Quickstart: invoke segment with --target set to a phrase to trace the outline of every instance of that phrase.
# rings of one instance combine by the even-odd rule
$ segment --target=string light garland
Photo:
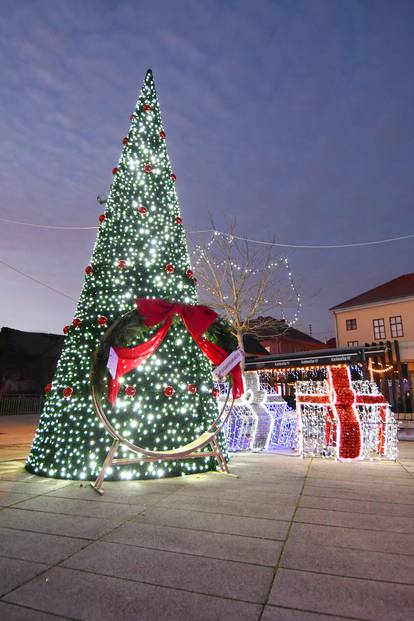
[[[114,166],[112,182],[90,262],[91,269],[84,273],[84,284],[75,313],[75,320],[64,328],[65,342],[53,382],[47,393],[45,404],[26,467],[35,474],[66,479],[94,479],[111,445],[111,439],[103,429],[94,413],[89,390],[89,374],[91,358],[102,336],[118,317],[131,310],[137,297],[169,300],[184,304],[197,304],[197,290],[187,274],[191,267],[184,230],[180,213],[171,165],[169,161],[153,77],[149,70],[145,79],[118,164]],[[105,413],[120,433],[134,444],[153,450],[166,450],[189,443],[217,417],[217,404],[212,395],[211,366],[182,323],[173,324],[156,353],[128,375],[127,382],[122,383],[114,408],[109,402],[105,404]],[[113,479],[155,478],[203,471],[217,468],[214,460],[207,457],[184,462],[175,461],[135,464],[129,469],[113,468],[108,476]],[[136,344],[137,332],[133,326],[123,337],[122,347]],[[127,457],[128,450],[119,449],[118,457]],[[145,214],[137,209],[145,206]]]
[[[283,306],[283,302],[278,299],[263,298],[263,303],[269,306],[280,307],[281,318],[287,323],[286,329],[280,332],[280,336],[298,322],[302,308],[301,298],[296,287],[287,257],[282,257],[277,260],[271,262],[263,268],[270,272],[280,268],[284,269],[287,274],[290,289],[296,300],[296,308],[292,318],[288,322]],[[220,236],[226,238],[231,244],[235,236],[229,235],[214,230],[211,238],[204,248],[197,244],[194,253],[194,265],[196,270],[207,255],[209,263],[213,265],[218,271],[224,270],[229,265],[238,272],[243,272],[253,277],[258,276],[260,277],[261,273],[258,269],[241,266],[233,260],[229,262],[225,259],[216,262],[210,254],[216,240]],[[254,302],[253,297],[249,301]],[[226,299],[225,294],[222,298]]]
[[[373,364],[371,362],[368,367],[369,371],[379,374],[384,374],[388,373],[394,369],[394,367],[393,365],[389,365],[385,367],[380,367],[374,368]]]

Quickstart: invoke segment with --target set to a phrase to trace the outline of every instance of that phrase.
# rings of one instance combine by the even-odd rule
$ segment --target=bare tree
[[[201,300],[213,308],[228,321],[241,350],[245,350],[243,336],[247,334],[255,335],[261,339],[275,335],[279,329],[281,334],[290,327],[284,320],[286,308],[295,309],[292,314],[296,320],[300,306],[300,300],[292,279],[287,260],[276,257],[274,246],[264,244],[253,248],[251,243],[237,238],[232,227],[231,232],[226,234],[215,231],[210,243],[196,246],[195,274],[199,283]]]

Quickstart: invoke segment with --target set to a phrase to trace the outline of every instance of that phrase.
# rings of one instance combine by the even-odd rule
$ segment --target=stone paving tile
[[[364,530],[356,528],[343,528],[339,527],[297,523],[293,523],[289,535],[289,541],[314,544],[322,546],[327,545],[343,548],[349,548],[359,550],[366,550],[389,553],[401,553],[409,555],[414,555],[414,535],[389,532],[384,535],[383,531],[368,530]]]
[[[372,530],[376,530],[414,534],[414,522],[411,518],[379,515],[370,515],[358,513],[313,509],[299,508],[294,517],[294,521],[298,522],[331,525]]]
[[[66,537],[26,531],[17,531],[12,529],[0,528],[0,553],[6,556],[24,560],[35,561],[48,564],[55,564],[61,561],[71,554],[80,550],[88,544],[89,540]]]
[[[33,497],[33,494],[21,494],[13,492],[0,491],[0,507],[6,507]]]
[[[297,484],[301,484],[304,478],[305,474],[300,473],[296,474],[286,474],[274,472],[275,473],[267,472],[263,469],[254,470],[233,468],[232,473],[239,475],[240,484],[254,480],[259,480],[264,483],[280,483],[296,485]]]
[[[368,486],[362,487],[358,485],[350,486],[337,485],[333,486],[316,486],[306,483],[303,492],[304,496],[341,498],[355,500],[360,500],[380,502],[386,501],[391,503],[414,504],[414,495],[411,490],[404,490],[403,493],[397,491],[393,488],[385,490],[383,486]]]
[[[264,603],[273,579],[273,568],[189,555],[152,549],[148,549],[106,542],[96,542],[63,562],[62,566],[130,580],[185,590],[204,594],[257,603]]]
[[[28,454],[30,450],[29,446],[23,447],[18,447],[7,449],[2,448],[0,451],[0,460],[2,463],[6,463],[9,461],[19,460],[23,457],[25,458]]]
[[[129,522],[115,530],[105,537],[105,540],[144,547],[209,557],[226,560],[231,560],[274,567],[282,547],[282,542],[242,536],[216,533],[161,526],[134,521]]]
[[[388,502],[381,502],[358,500],[331,498],[327,498],[307,496],[302,496],[299,502],[300,506],[306,508],[321,509],[333,511],[338,511],[376,515],[396,516],[403,517],[414,518],[414,504],[403,504],[389,502],[387,497],[383,499]]]
[[[227,621],[232,618],[241,621],[258,621],[262,606],[254,604],[225,599],[110,577],[58,567],[52,569],[39,579],[35,579],[6,596],[6,601],[15,602],[49,612],[63,615],[83,621],[155,621],[159,619],[168,619],[168,621],[181,621],[195,619],[199,621]]]
[[[196,476],[201,477],[205,476],[204,474],[202,475],[188,475],[184,477],[172,477],[160,479],[128,481],[104,481],[104,491],[112,490],[116,492],[121,491],[126,494],[133,493],[163,493],[168,490],[168,494],[175,490],[185,487],[185,479],[192,479]],[[86,482],[85,485],[89,485]]]
[[[30,482],[2,480],[0,483],[0,492],[12,492],[21,494],[32,495],[32,496],[36,495],[43,494],[59,489],[63,490],[66,487],[58,486],[58,487],[52,483],[42,483]]]
[[[410,621],[410,616],[414,607],[414,586],[407,586],[398,584],[319,574],[315,573],[280,569],[277,576],[270,595],[269,604],[305,610],[372,621]]]
[[[11,489],[11,484],[15,484],[15,491],[24,486],[31,491],[38,490],[38,493],[45,493],[45,492],[64,487],[71,484],[71,482],[66,480],[64,481],[38,477],[28,473],[21,473],[9,472],[9,473],[0,473],[0,483],[1,489]]]
[[[193,486],[186,490],[181,490],[176,494],[181,497],[188,496],[242,502],[246,500],[253,503],[273,504],[272,503],[285,505],[289,506],[298,504],[299,494],[280,493],[267,491],[269,492],[258,491],[254,488],[246,492],[246,490],[212,488],[210,487],[207,488],[200,485],[199,487]]]
[[[31,579],[38,574],[44,571],[49,567],[46,564],[36,563],[15,559],[8,558],[0,556],[0,596],[5,594]]]
[[[81,538],[92,539],[96,539],[106,534],[115,527],[119,525],[119,520],[113,520],[80,516],[68,516],[60,514],[55,514],[36,511],[30,511],[11,508],[6,508],[0,511],[0,527],[10,528],[16,530],[26,530],[35,532],[62,535]]]
[[[213,532],[217,532],[280,540],[286,536],[289,526],[289,522],[247,517],[232,516],[230,520],[229,515],[217,514],[208,514],[189,510],[169,509],[158,508],[150,508],[150,509],[136,518],[136,520],[154,524],[180,527]]]
[[[4,621],[65,621],[66,617],[52,615],[47,613],[36,611],[30,608],[26,608],[13,604],[2,601],[0,604],[0,618]]]
[[[128,491],[124,490],[109,489],[105,486],[103,495],[100,495],[88,485],[81,487],[78,485],[71,485],[47,493],[47,497],[54,497],[76,499],[103,503],[106,502],[120,504],[136,504],[143,505],[152,504],[172,494],[166,491],[157,493],[155,490],[148,491],[136,490],[136,491],[129,489]]]
[[[328,545],[313,545],[296,539],[293,541],[289,540],[284,550],[280,563],[280,567],[335,575],[410,584],[414,584],[414,556],[367,551],[333,547]]]
[[[260,621],[349,621],[349,616],[348,618],[315,613],[295,610],[271,606],[266,606]]]
[[[251,491],[263,493],[271,493],[295,495],[299,495],[303,486],[302,482],[285,483],[286,479],[283,483],[277,482],[267,482],[262,480],[258,477],[253,479],[246,480],[243,475],[243,478],[237,479],[230,482],[228,481],[224,484],[217,481],[206,480],[203,484],[203,489],[205,488],[207,492],[210,491],[218,490],[222,493],[229,491],[237,492],[241,494],[248,495]],[[201,490],[201,484],[199,488]]]
[[[180,493],[175,494],[167,497],[159,502],[159,508],[166,506],[173,508],[191,509],[208,513],[217,513],[233,515],[281,520],[289,520],[292,518],[295,508],[294,506],[272,504],[268,504],[253,502],[247,497],[244,501],[235,501],[224,499],[202,498],[198,496],[193,497],[189,495],[184,495]]]
[[[15,506],[15,508],[33,511],[41,511],[51,513],[79,516],[105,518],[111,519],[120,523],[126,519],[136,515],[145,509],[145,504],[137,505],[129,505],[116,503],[100,502],[93,502],[86,500],[59,498],[48,496],[41,496],[24,501]]]
[[[367,477],[363,477],[354,473],[347,473],[345,472],[340,476],[335,477],[332,473],[327,472],[325,477],[322,472],[316,475],[310,474],[306,480],[311,484],[316,485],[329,486],[333,483],[352,484],[367,487],[371,485],[375,486],[376,485],[387,487],[402,488],[406,487],[413,490],[414,484],[414,479],[407,473],[402,472],[403,474],[397,477],[383,477],[377,476]]]

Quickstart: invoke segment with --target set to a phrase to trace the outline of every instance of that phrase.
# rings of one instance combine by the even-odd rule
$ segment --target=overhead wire
[[[210,228],[212,229],[208,229],[188,231],[189,235],[213,233],[221,235],[233,239],[250,243],[286,248],[299,249],[335,249],[359,247],[378,245],[400,241],[414,238],[414,233],[410,234],[381,239],[362,242],[353,242],[337,244],[297,244],[282,242],[259,240],[240,236]],[[4,218],[0,218],[0,221],[17,225],[43,229],[68,230],[97,230],[99,226],[64,226],[36,224],[22,221],[18,221]]]

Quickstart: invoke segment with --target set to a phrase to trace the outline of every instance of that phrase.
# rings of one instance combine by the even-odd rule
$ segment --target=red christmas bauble
[[[143,216],[147,216],[148,214],[148,210],[145,206],[141,205],[137,209],[138,213]]]
[[[72,322],[73,326],[78,327],[81,325],[81,320],[78,318],[74,318]]]
[[[221,391],[217,388],[213,388],[211,392],[211,394],[213,398],[217,398],[219,396],[220,392]]]
[[[114,167],[112,170],[112,174],[114,175],[120,170],[116,167]]]
[[[44,393],[47,394],[52,391],[52,385],[53,384],[49,383],[45,385],[44,389]]]
[[[121,269],[125,269],[127,266],[127,261],[123,259],[120,259],[117,264],[118,268]]]
[[[108,320],[107,316],[99,315],[97,319],[97,321],[98,325],[102,326],[107,324]]]
[[[133,386],[126,386],[125,391],[125,395],[129,397],[134,397],[136,394],[136,388]]]
[[[189,268],[186,272],[186,275],[190,280],[193,276],[193,271],[190,269]]]
[[[161,140],[165,140],[166,136],[166,134],[162,129],[159,133],[159,135]]]
[[[89,265],[85,267],[85,271],[84,269],[86,275],[91,275],[93,272],[93,267],[90,265]]]
[[[183,221],[181,217],[176,217],[175,220],[175,224],[180,225],[182,225]]]
[[[169,385],[164,388],[163,392],[166,397],[170,398],[174,395],[175,391],[173,387]]]
[[[101,214],[99,217],[99,222],[102,223],[106,220],[106,218],[105,214]]]
[[[191,383],[187,385],[187,389],[190,394],[195,394],[197,391],[197,386],[194,384]]]
[[[168,273],[173,273],[175,270],[175,268],[173,264],[169,263],[165,265],[165,271]]]
[[[170,176],[170,177],[174,183],[175,183],[175,182],[177,178],[175,174],[173,172]]]
[[[145,104],[143,108],[144,112],[150,112],[152,110],[151,105],[147,104]]]
[[[68,325],[64,326],[63,331],[64,334],[67,334],[69,331],[70,327],[71,326]]]
[[[73,395],[73,391],[74,392],[72,387],[65,387],[63,390],[63,396],[67,398],[69,398]]]
[[[124,137],[122,141],[123,146],[124,145],[127,145],[128,143],[128,137]]]
[[[151,173],[153,169],[154,168],[150,165],[148,164],[144,166],[144,172],[149,173]]]

